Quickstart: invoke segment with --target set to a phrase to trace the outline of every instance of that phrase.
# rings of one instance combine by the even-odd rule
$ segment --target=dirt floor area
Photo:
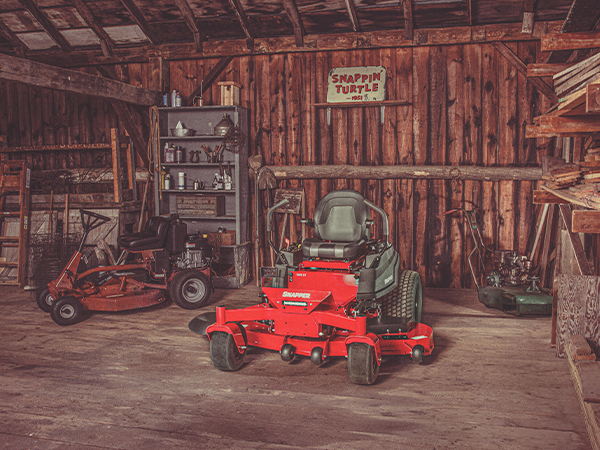
[[[220,372],[211,365],[208,339],[188,330],[189,322],[200,313],[213,310],[216,305],[241,306],[258,302],[258,288],[250,285],[238,290],[216,290],[209,306],[192,312],[170,304],[129,313],[97,314],[74,326],[60,327],[38,308],[29,293],[12,287],[0,287],[0,449],[122,449],[126,450],[205,449],[403,449],[533,449],[582,450],[590,447],[566,360],[558,359],[550,345],[550,317],[518,318],[482,306],[474,291],[425,289],[423,321],[434,328],[435,351],[422,365],[414,365],[408,357],[385,357],[376,384],[369,386],[354,385],[348,379],[345,359],[332,360],[317,368],[306,358],[287,365],[276,352],[250,349],[243,367],[237,372]]]

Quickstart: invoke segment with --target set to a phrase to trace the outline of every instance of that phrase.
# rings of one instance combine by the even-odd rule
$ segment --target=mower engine
[[[210,265],[212,257],[212,249],[208,242],[208,239],[199,235],[189,236],[185,243],[185,251],[178,255],[176,265],[179,269],[191,269],[204,268]]]
[[[495,267],[487,277],[487,282],[489,286],[499,287],[505,285],[517,286],[518,285],[529,284],[531,280],[531,272],[532,262],[528,260],[526,256],[520,256],[511,250],[501,250],[494,253]]]

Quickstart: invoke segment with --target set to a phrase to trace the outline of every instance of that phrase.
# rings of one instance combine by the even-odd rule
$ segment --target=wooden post
[[[0,138],[0,148],[3,148],[7,146],[7,138],[5,135],[1,135]],[[8,159],[8,155],[7,155],[4,153],[3,152],[0,156],[0,161],[4,161]]]
[[[64,216],[63,219],[63,236],[67,236],[68,234],[69,214],[69,195],[68,192],[65,196]]]
[[[129,139],[126,155],[127,161],[127,173],[128,189],[133,190],[133,200],[137,200],[137,189],[135,177],[135,170],[136,172],[135,162],[134,145],[131,139]]]
[[[112,158],[113,179],[114,193],[114,199],[115,203],[120,203],[122,200],[122,192],[120,178],[121,173],[120,150],[120,143],[118,129],[112,127],[111,132]]]

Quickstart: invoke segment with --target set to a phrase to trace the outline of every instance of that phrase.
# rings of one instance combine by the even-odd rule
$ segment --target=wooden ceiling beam
[[[0,35],[4,37],[8,41],[15,51],[20,57],[24,57],[29,50],[28,48],[8,26],[0,19]]]
[[[304,37],[305,33],[301,18],[296,4],[294,0],[281,0],[284,8],[292,24],[295,38],[296,42],[296,46],[300,47],[304,47]]]
[[[493,44],[497,51],[513,65],[522,75],[527,76],[527,67],[521,59],[509,48],[503,42],[494,42]],[[537,77],[529,78],[528,79],[540,92],[554,103],[558,103],[558,98],[554,90],[541,79]]]
[[[71,2],[83,19],[100,40],[101,49],[105,57],[109,57],[113,55],[113,51],[115,44],[112,38],[107,33],[102,26],[99,25],[92,12],[83,0],[71,0]]]
[[[157,45],[160,44],[160,40],[156,36],[154,32],[151,29],[149,24],[140,10],[134,0],[120,0],[123,5],[129,12],[135,22],[153,45]]]
[[[60,68],[26,59],[0,54],[0,79],[52,89],[60,90],[114,100],[119,100],[138,105],[146,106],[159,105],[162,99],[162,93],[115,81],[106,79],[102,77],[64,68]]]
[[[211,70],[203,79],[199,85],[195,88],[191,95],[184,100],[184,104],[188,106],[193,104],[194,100],[197,96],[202,96],[210,87],[218,77],[234,58],[230,56],[222,58]]]
[[[47,16],[37,5],[33,0],[19,0],[19,1],[35,19],[57,45],[63,50],[67,52],[72,52],[73,48],[71,45],[62,34],[50,20]]]
[[[414,25],[413,16],[412,12],[413,12],[412,0],[403,0],[404,25],[404,35],[405,39],[412,41],[413,39],[413,29]]]
[[[467,10],[467,16],[468,22],[467,22],[469,26],[472,26],[473,24],[472,4],[472,0],[467,0],[466,4]]]
[[[128,48],[116,47],[113,57],[105,58],[99,50],[80,50],[68,55],[55,51],[47,51],[31,52],[30,59],[62,67],[74,67],[147,62],[151,58],[160,56],[166,60],[179,60],[203,58],[215,58],[227,56],[245,56],[255,54],[269,54],[303,52],[350,50],[385,48],[412,47],[422,45],[454,45],[508,41],[537,41],[547,31],[558,31],[562,23],[557,21],[549,22],[537,21],[532,36],[521,34],[521,23],[507,24],[494,24],[485,26],[420,29],[420,42],[405,39],[403,29],[356,33],[352,32],[317,35],[306,35],[304,39],[306,46],[297,48],[293,35],[277,38],[258,38],[253,41],[253,48],[248,48],[244,39],[211,40],[209,46],[205,41],[202,56],[196,53],[192,43],[163,44],[159,46],[145,45]]]
[[[197,52],[203,52],[202,43],[204,37],[203,33],[199,30],[198,22],[187,0],[175,0],[175,4],[176,3],[188,27],[193,34],[194,42],[195,47]]]
[[[354,2],[354,0],[345,0],[345,1],[349,16],[354,32],[360,32],[361,30],[359,21],[357,16],[356,9]]]
[[[247,16],[241,4],[240,0],[229,0],[231,5],[235,12],[237,16],[240,23],[242,29],[246,37],[246,45],[249,50],[254,50],[254,41],[255,39],[254,34],[251,29],[249,23]]]

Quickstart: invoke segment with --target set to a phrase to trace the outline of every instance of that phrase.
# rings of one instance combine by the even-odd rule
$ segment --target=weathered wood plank
[[[114,99],[145,106],[160,104],[163,95],[159,92],[152,91],[101,77],[80,72],[52,66],[2,54],[0,54],[0,78],[11,81],[43,87],[110,99]]]
[[[399,179],[403,178],[422,179],[442,179],[451,180],[456,178],[483,181],[497,181],[506,180],[521,181],[526,180],[535,181],[541,179],[541,169],[533,167],[500,167],[420,165],[378,166],[321,165],[312,166],[270,166],[278,179],[330,179],[341,178],[350,179],[354,178],[367,179]]]
[[[581,31],[583,32],[560,33],[549,33],[541,35],[541,51],[545,52],[550,51],[585,49],[589,49],[598,47],[598,42],[600,39],[600,33],[596,31]]]

